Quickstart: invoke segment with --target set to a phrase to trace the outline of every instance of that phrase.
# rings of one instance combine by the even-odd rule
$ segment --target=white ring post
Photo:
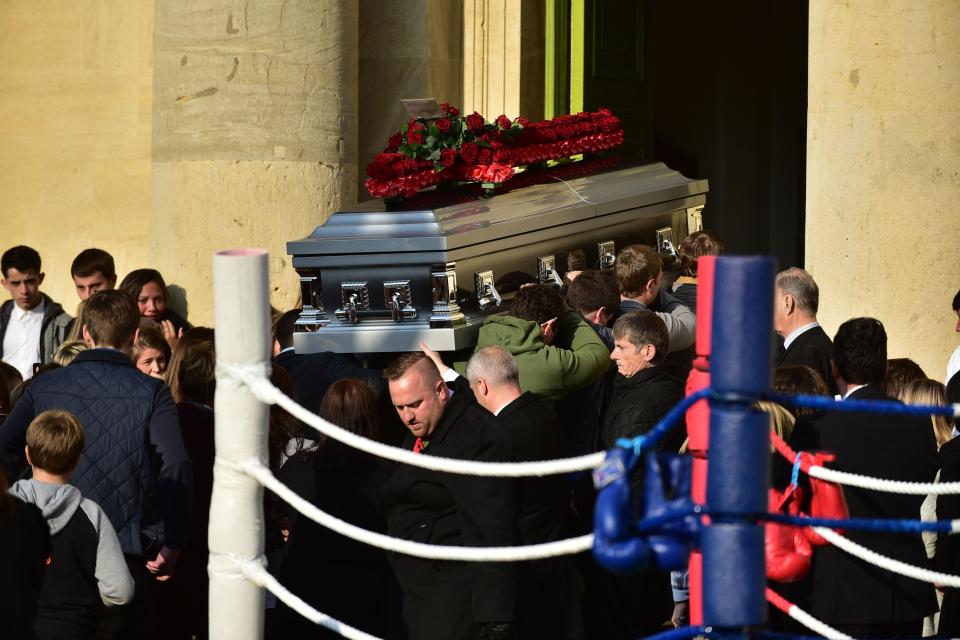
[[[262,588],[245,578],[234,560],[263,562],[264,528],[261,486],[257,480],[226,465],[216,465],[209,521],[209,633],[213,640],[257,640],[262,637],[264,614],[264,593]],[[269,373],[271,345],[267,266],[267,252],[259,249],[238,249],[216,253],[213,258],[216,357],[219,362],[262,367]],[[230,463],[239,463],[254,458],[267,462],[268,407],[257,400],[245,385],[218,374],[215,401],[215,446],[217,459]]]

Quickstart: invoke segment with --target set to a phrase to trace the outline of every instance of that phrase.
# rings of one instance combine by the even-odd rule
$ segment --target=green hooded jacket
[[[521,389],[554,400],[558,399],[570,392],[586,387],[604,375],[610,364],[610,353],[593,329],[575,312],[568,309],[560,318],[556,337],[553,345],[545,345],[539,324],[534,321],[523,320],[509,315],[497,315],[488,317],[480,330],[476,349],[497,345],[506,348],[514,357],[519,369],[519,380]],[[465,374],[466,362],[457,362],[453,367],[461,374]]]

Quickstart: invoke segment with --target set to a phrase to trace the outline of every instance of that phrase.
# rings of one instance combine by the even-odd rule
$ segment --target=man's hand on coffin
[[[451,370],[443,361],[439,353],[426,345],[423,341],[419,341],[418,345],[421,351],[436,365],[442,376],[446,379],[447,372]]]

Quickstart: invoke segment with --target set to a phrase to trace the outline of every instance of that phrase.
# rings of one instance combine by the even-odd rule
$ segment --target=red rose
[[[401,133],[398,132],[390,136],[386,150],[390,152],[395,152],[403,142],[403,137]]]
[[[409,127],[407,133],[407,140],[408,144],[421,144],[424,142],[426,129],[421,123],[415,123]]]
[[[441,165],[445,167],[451,166],[455,163],[456,159],[456,151],[452,149],[445,149],[441,151],[440,160]]]
[[[483,173],[483,180],[489,182],[500,183],[512,177],[514,172],[513,168],[509,166],[498,164],[490,164]]]
[[[461,146],[460,153],[465,163],[470,164],[475,163],[478,157],[479,149],[475,143],[467,142]]]
[[[525,128],[531,123],[525,118],[521,117],[517,117],[514,122]]]
[[[435,122],[436,127],[441,133],[445,133],[449,132],[451,125],[451,121],[447,118],[441,118]]]
[[[509,129],[511,125],[511,121],[508,117],[502,114],[496,118],[496,124],[502,129]]]
[[[376,155],[372,162],[367,165],[367,175],[371,177],[383,180],[387,180],[391,178],[395,175],[394,167],[403,157],[401,154],[384,152]]]
[[[367,165],[366,173],[371,179],[375,178],[380,180],[389,179],[392,175],[389,165],[383,165],[375,162],[372,162]]]
[[[483,164],[489,164],[492,159],[492,153],[491,149],[487,148],[481,148],[478,154],[478,163]]]
[[[483,117],[476,111],[466,117],[466,124],[469,129],[474,132],[479,132],[483,130],[485,122]]]
[[[496,163],[502,164],[510,162],[511,154],[510,150],[502,147],[498,147],[493,150],[492,157],[493,162]]]
[[[444,112],[451,116],[458,116],[460,113],[459,109],[447,103],[440,103],[440,109]]]

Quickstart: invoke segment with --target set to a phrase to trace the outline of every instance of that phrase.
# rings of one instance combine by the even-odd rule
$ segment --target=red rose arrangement
[[[624,135],[619,120],[610,110],[602,108],[595,112],[564,115],[549,120],[532,123],[521,117],[511,120],[504,114],[489,123],[477,112],[462,117],[457,108],[445,103],[440,105],[445,117],[409,121],[389,139],[387,147],[368,164],[365,186],[372,197],[410,197],[425,188],[447,181],[468,181],[489,184],[501,183],[513,177],[516,167],[552,160],[558,160],[579,154],[600,152],[622,144]]]

